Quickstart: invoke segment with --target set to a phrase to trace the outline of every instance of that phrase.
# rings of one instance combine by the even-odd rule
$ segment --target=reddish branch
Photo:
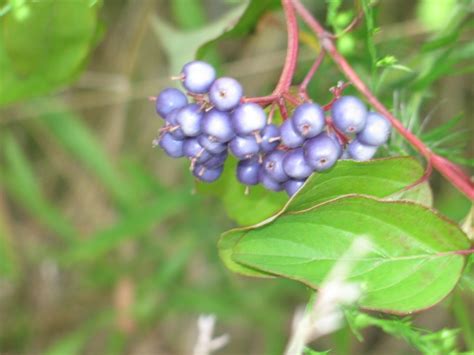
[[[272,94],[268,96],[248,98],[244,98],[242,102],[252,102],[257,103],[263,106],[267,106],[273,103],[277,103],[280,108],[284,107],[283,97],[284,95],[287,100],[292,98],[292,95],[288,92],[293,79],[297,63],[299,46],[298,37],[299,39],[298,24],[294,8],[292,5],[292,0],[282,0],[282,4],[285,14],[287,29],[287,34],[288,38],[287,43],[287,51],[283,69],[282,70],[279,81]],[[283,117],[286,118],[286,116],[282,113]]]
[[[311,14],[299,0],[292,0],[290,5],[288,0],[283,0],[283,4],[287,18],[288,28],[293,31],[295,27],[295,21],[294,12],[287,9],[293,6],[296,11],[311,29],[318,37],[324,50],[329,54],[347,78],[359,91],[375,109],[390,120],[392,124],[402,136],[428,160],[428,164],[438,171],[460,191],[471,199],[474,199],[474,184],[468,176],[457,166],[448,160],[432,152],[422,141],[406,128],[402,124],[375,96],[360,78],[342,55],[338,51],[333,41],[331,36]],[[294,53],[287,54],[287,60],[292,62],[284,67],[289,67],[292,63],[294,57],[297,56],[297,48]],[[285,83],[289,80],[285,76]]]

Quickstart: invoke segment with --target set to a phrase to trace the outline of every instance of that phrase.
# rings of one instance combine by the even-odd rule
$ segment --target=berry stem
[[[265,106],[271,104],[276,101],[279,97],[278,95],[267,95],[269,96],[253,97],[246,97],[242,98],[241,102],[246,103],[256,103]]]
[[[332,58],[337,65],[347,78],[369,102],[373,107],[389,120],[402,136],[432,164],[433,168],[437,170],[461,192],[471,199],[474,199],[474,184],[468,176],[457,166],[448,160],[434,153],[416,136],[406,128],[402,124],[375,96],[356,73],[347,61],[338,51],[331,37],[317,20],[310,13],[299,0],[292,0],[292,6],[288,4],[288,1],[283,1],[287,20],[288,27],[293,26],[294,18],[294,11],[289,15],[287,8],[294,8],[304,21],[319,38],[324,49]],[[287,59],[292,57],[287,55]]]
[[[325,56],[325,51],[326,50],[322,49],[321,50],[312,66],[302,82],[299,87],[299,93],[304,99],[308,100],[309,98],[307,94],[307,88],[309,84],[315,73],[320,66]]]

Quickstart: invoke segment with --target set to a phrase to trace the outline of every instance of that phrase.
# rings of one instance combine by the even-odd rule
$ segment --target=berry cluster
[[[212,66],[202,61],[194,61],[185,65],[179,77],[188,95],[175,88],[164,89],[156,98],[156,111],[166,122],[154,144],[159,146],[169,155],[175,158],[185,156],[191,160],[191,170],[196,178],[205,182],[215,181],[222,173],[224,164],[229,152],[239,160],[236,174],[239,181],[247,186],[261,184],[268,189],[275,191],[285,190],[291,197],[312,173],[329,169],[340,159],[368,160],[372,158],[378,147],[387,141],[391,130],[390,123],[377,112],[368,112],[362,101],[352,96],[338,97],[331,106],[331,117],[326,117],[324,109],[316,103],[304,102],[296,106],[292,114],[279,127],[271,123],[271,119],[260,105],[243,100],[243,89],[237,80],[229,77],[216,78],[216,72]],[[190,103],[187,96],[193,99]]]

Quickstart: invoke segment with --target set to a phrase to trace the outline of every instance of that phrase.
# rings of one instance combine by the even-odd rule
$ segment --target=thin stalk
[[[292,0],[282,0],[282,4],[285,15],[288,35],[287,44],[287,52],[284,66],[278,83],[272,94],[280,96],[283,93],[289,90],[295,72],[298,55],[299,46],[298,39],[298,25],[296,17],[295,10],[292,5]]]

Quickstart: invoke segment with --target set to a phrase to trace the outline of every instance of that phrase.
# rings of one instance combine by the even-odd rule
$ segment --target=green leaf
[[[441,217],[428,208],[408,202],[392,202],[357,196],[345,196],[299,213],[283,215],[273,222],[262,227],[247,231],[234,248],[232,256],[234,261],[265,272],[299,281],[313,288],[317,288],[331,269],[349,247],[355,238],[363,236],[372,244],[371,253],[359,260],[349,274],[348,280],[361,283],[363,294],[360,304],[363,308],[402,314],[418,311],[436,304],[452,290],[458,281],[465,263],[465,257],[454,252],[469,248],[469,240],[458,226]]]
[[[414,202],[421,204],[430,208],[433,204],[433,195],[432,191],[428,182],[424,182],[413,187],[407,190],[403,190],[392,195],[387,198],[389,200],[402,200]]]
[[[232,271],[244,275],[248,276],[261,277],[273,277],[273,275],[240,264],[235,262],[232,258],[233,248],[246,233],[246,230],[232,230],[223,234],[218,242],[219,255],[224,264]]]
[[[356,333],[365,328],[373,326],[377,327],[396,338],[401,338],[423,354],[459,354],[456,350],[458,329],[445,329],[435,332],[419,328],[413,325],[409,317],[401,318],[397,318],[393,317],[385,318],[360,312],[355,310],[349,310],[345,312],[346,318],[352,329]]]
[[[264,13],[280,7],[280,0],[251,0],[243,13],[239,17],[238,21],[228,22],[227,25],[232,24],[226,27],[222,33],[206,43],[199,46],[196,57],[198,58],[202,58],[204,54],[213,44],[224,39],[240,37],[245,35],[252,31],[256,26],[259,19]]]
[[[195,57],[196,53],[202,44],[210,41],[222,35],[229,26],[230,23],[235,23],[240,17],[245,9],[246,5],[245,3],[236,7],[217,20],[202,27],[186,31],[179,30],[173,27],[159,17],[155,16],[152,23],[155,32],[157,36],[161,41],[164,48],[168,56],[170,64],[170,71],[175,74],[179,73],[184,63],[191,60]]]
[[[98,6],[90,6],[89,1],[68,1],[44,0],[42,1],[29,1],[27,7],[23,6],[23,15],[18,16],[18,11],[10,11],[0,18],[0,68],[2,68],[2,85],[0,85],[0,105],[4,105],[20,99],[31,97],[48,92],[70,82],[79,71],[96,39],[97,35],[97,12]]]
[[[347,194],[357,194],[368,195],[381,198],[390,197],[397,200],[396,193],[418,180],[423,174],[423,169],[413,157],[398,157],[396,158],[377,159],[366,162],[360,162],[349,160],[340,161],[334,168],[326,172],[312,175],[301,190],[291,199],[287,202],[286,206],[279,206],[276,200],[273,209],[279,213],[267,215],[271,212],[270,208],[264,216],[261,209],[257,209],[251,205],[243,206],[243,211],[235,210],[235,213],[246,213],[250,211],[260,217],[268,217],[260,223],[254,226],[259,226],[270,222],[282,214],[298,212]],[[232,229],[221,236],[218,243],[220,257],[226,266],[232,271],[249,276],[269,277],[269,275],[236,263],[232,260],[232,249],[246,231],[252,227]],[[235,186],[228,187],[231,192],[239,189],[237,182]],[[225,190],[216,189],[216,194],[223,195]],[[230,199],[228,208],[235,207]],[[407,198],[403,194],[397,198]],[[233,172],[236,167],[231,165]],[[222,180],[226,181],[226,176]]]
[[[360,194],[383,198],[397,192],[416,181],[423,176],[423,169],[417,161],[411,157],[397,157],[393,158],[376,159],[365,162],[358,162],[350,160],[340,160],[334,168],[326,172],[312,175],[299,192],[291,201],[286,208],[286,212],[294,212],[303,210],[337,197],[342,195],[351,194]]]

